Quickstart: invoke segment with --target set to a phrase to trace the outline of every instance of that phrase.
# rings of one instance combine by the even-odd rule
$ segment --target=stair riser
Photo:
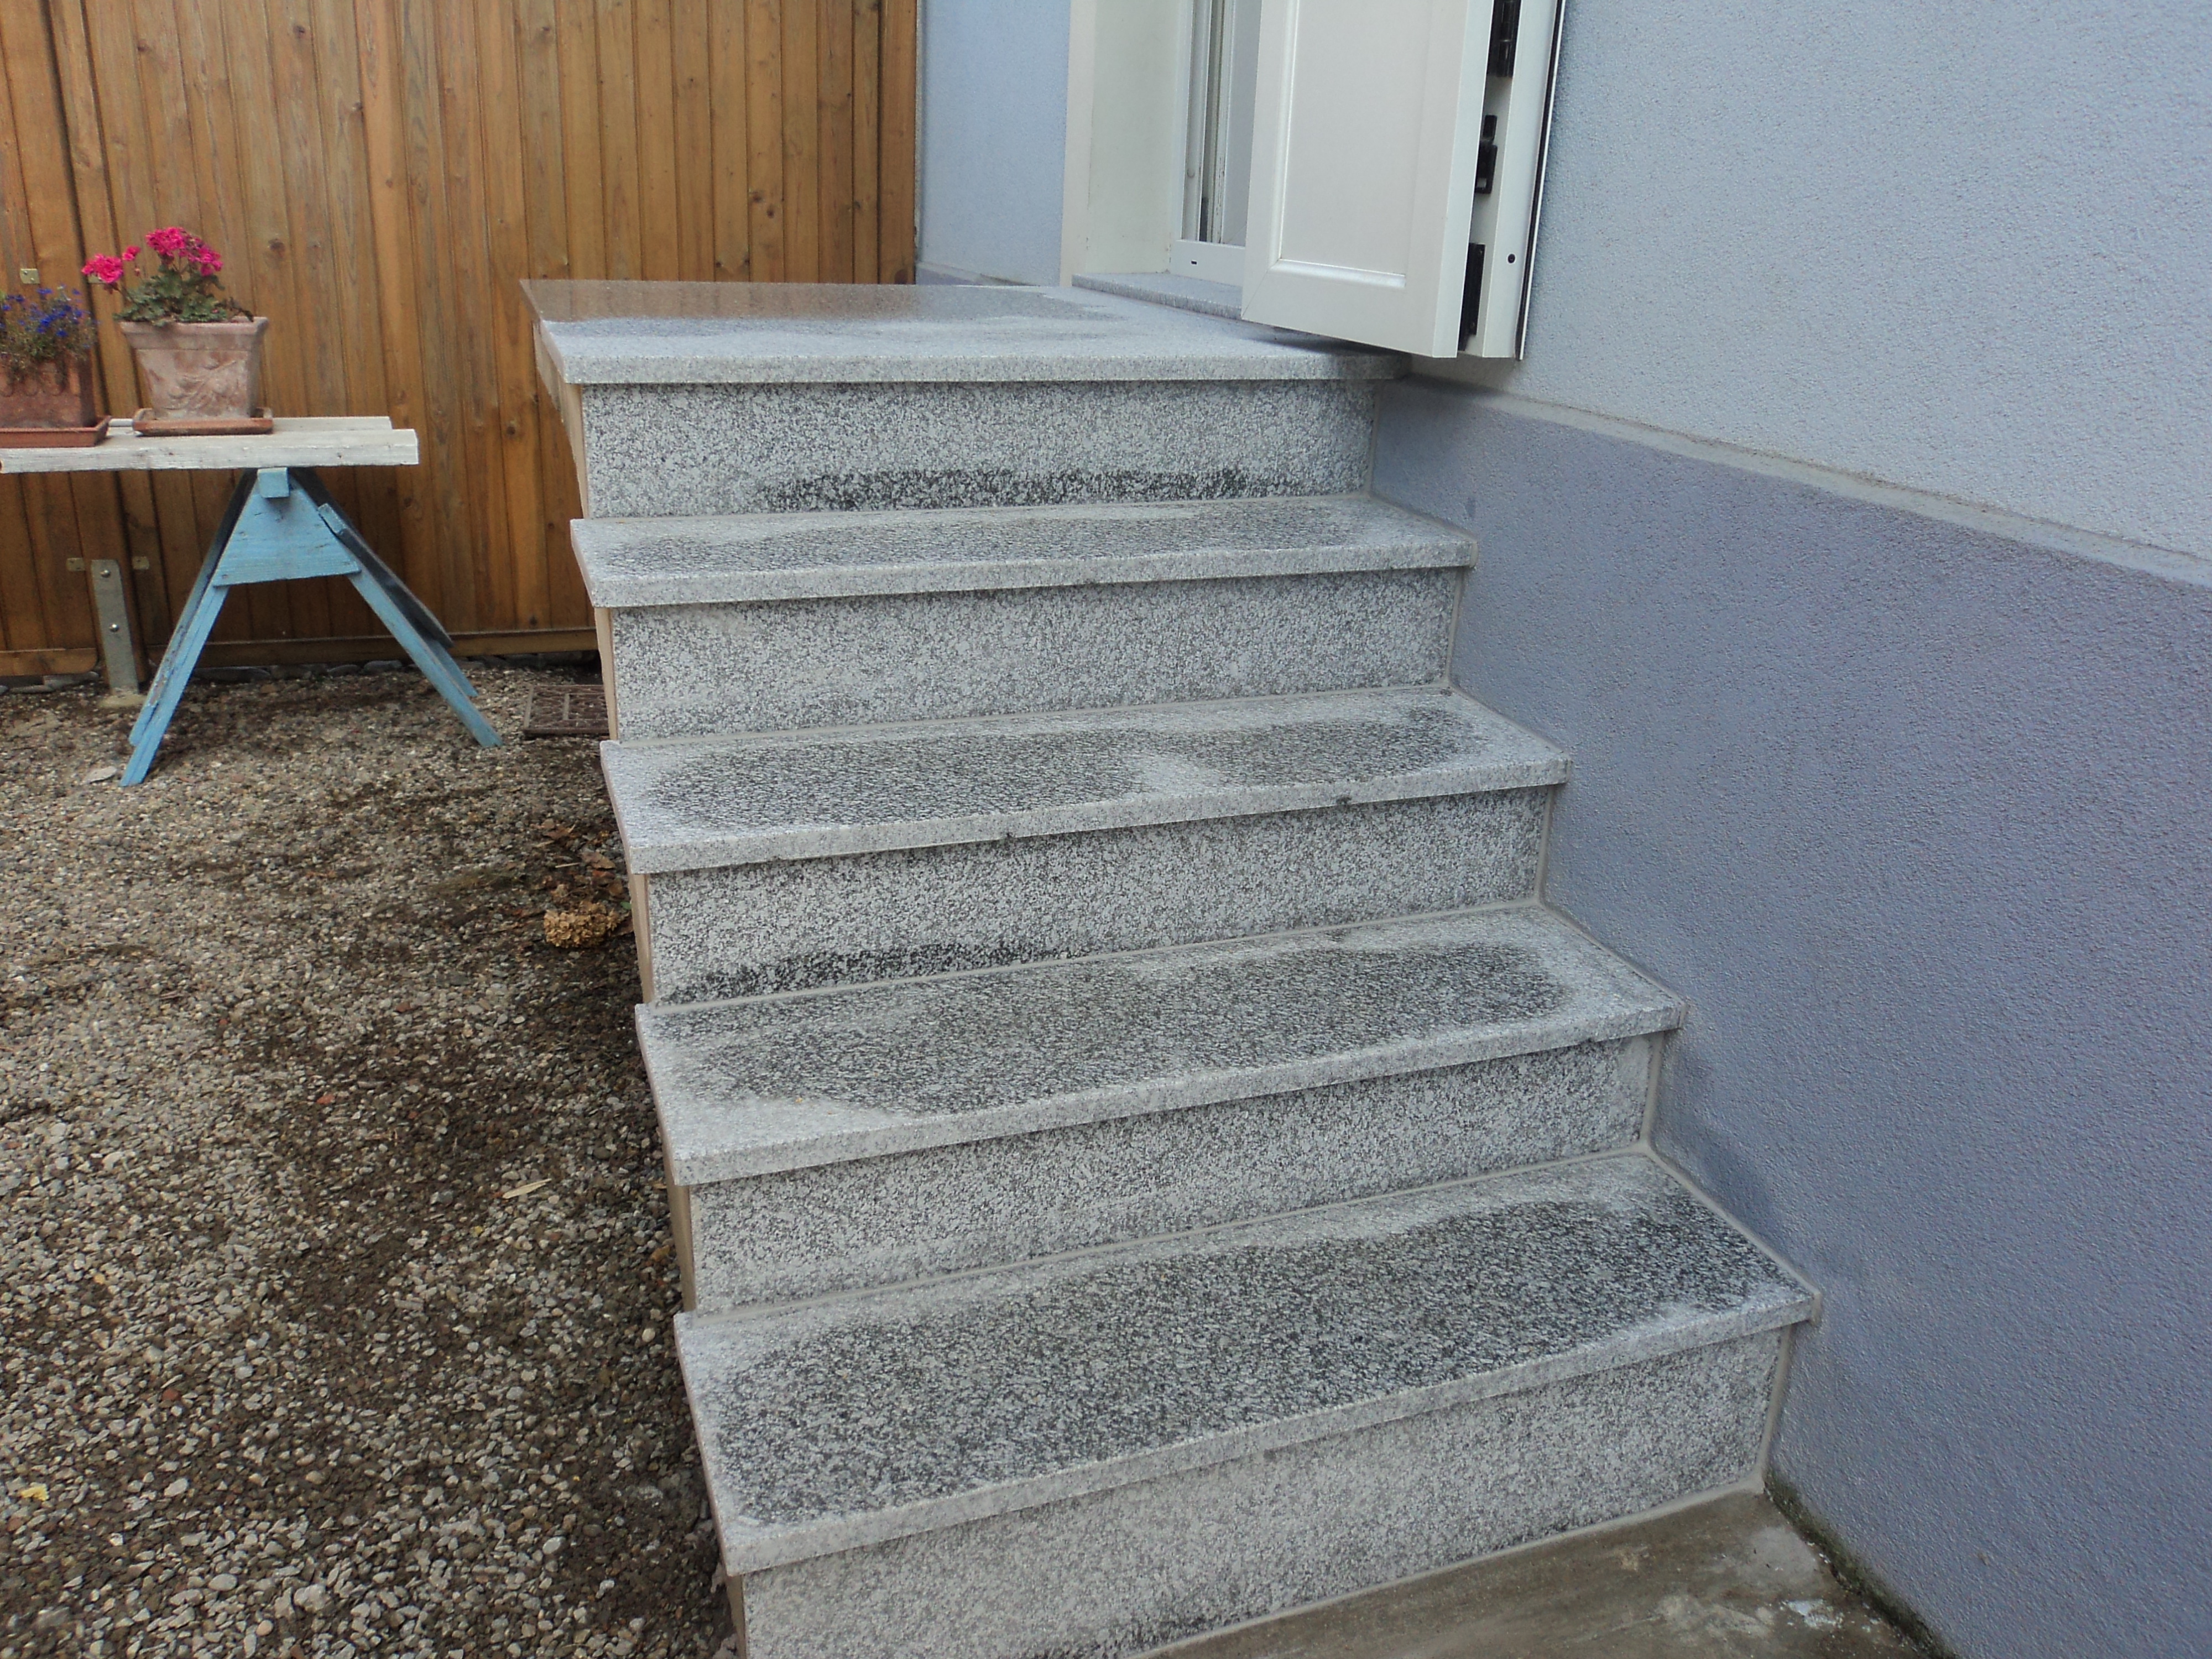
[[[750,1659],[1119,1659],[1182,1637],[1443,1566],[1737,1482],[1755,1471],[1784,1337],[1771,1332],[1343,1434],[1255,1456],[745,1576],[742,1600]]]
[[[1375,383],[1326,380],[1232,382],[1195,381],[606,386],[580,387],[580,469],[588,516],[615,517],[1183,500],[1354,492],[1367,486]]]
[[[1548,790],[1524,789],[823,859],[750,864],[647,877],[653,999],[664,1002],[706,1001],[1246,936],[1530,898],[1536,890]]]
[[[892,1156],[690,1187],[688,1303],[702,1311],[881,1285],[1466,1178],[1629,1145],[1641,1127],[1658,1040],[1633,1038]]]
[[[1038,588],[621,611],[609,617],[617,735],[633,740],[1434,684],[1443,676],[1461,572],[1449,569]]]

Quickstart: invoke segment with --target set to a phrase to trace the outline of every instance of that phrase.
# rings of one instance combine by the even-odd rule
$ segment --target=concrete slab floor
[[[1152,1659],[1901,1659],[1921,1652],[1845,1586],[1763,1493],[1734,1493],[1654,1518],[1576,1535],[1402,1582],[1158,1650]]]

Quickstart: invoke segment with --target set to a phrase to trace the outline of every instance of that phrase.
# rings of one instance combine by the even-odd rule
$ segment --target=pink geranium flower
[[[246,310],[222,291],[219,278],[225,263],[215,249],[182,226],[169,226],[152,230],[143,240],[145,249],[159,257],[159,269],[146,276],[136,276],[131,264],[141,252],[140,245],[127,246],[120,257],[96,255],[82,267],[85,276],[110,289],[120,289],[123,303],[116,314],[119,322],[155,325],[229,321],[247,316]]]

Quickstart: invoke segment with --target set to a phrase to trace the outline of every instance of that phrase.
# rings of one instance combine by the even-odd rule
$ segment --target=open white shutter
[[[1547,119],[1558,0],[1264,0],[1243,310],[1250,319],[1430,356],[1518,355]]]

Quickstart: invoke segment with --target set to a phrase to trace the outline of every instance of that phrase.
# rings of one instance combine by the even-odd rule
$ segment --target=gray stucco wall
[[[920,259],[924,280],[975,279],[1052,284],[1059,281],[1070,18],[1066,0],[924,0],[921,6],[919,161]]]
[[[2105,533],[2212,556],[2212,6],[2190,0],[2051,6],[2008,0],[1833,0],[1824,5],[1680,4],[1668,0],[1570,0],[1566,14],[1526,363],[1504,377],[1515,392]]]
[[[1617,431],[1535,418],[1517,401],[1416,380],[1386,392],[1376,464],[1380,492],[1474,530],[1481,549],[1463,610],[1455,672],[1470,692],[1572,750],[1575,771],[1554,817],[1552,899],[1691,1000],[1657,1119],[1660,1145],[1826,1292],[1825,1322],[1800,1345],[1776,1465],[1862,1558],[1970,1659],[2172,1659],[2212,1644],[2212,569],[2169,559],[2163,571],[2096,558],[2013,520],[1975,526],[1906,510],[1839,477],[1813,481]]]

